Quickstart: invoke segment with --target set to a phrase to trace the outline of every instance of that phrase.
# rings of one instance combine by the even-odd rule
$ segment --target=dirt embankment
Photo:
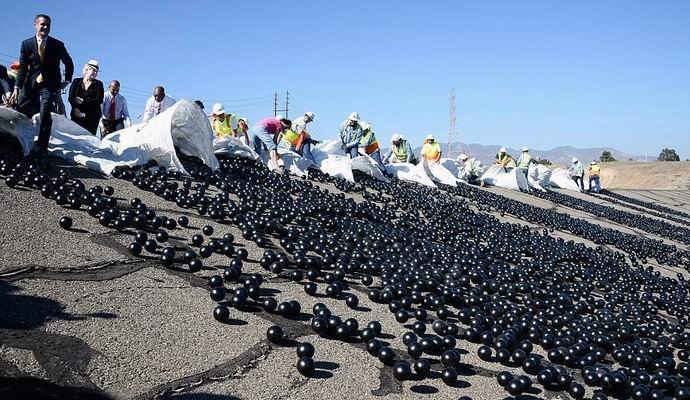
[[[622,162],[600,163],[602,174],[602,186],[609,189],[625,189],[690,190],[690,161],[681,161],[679,162]]]

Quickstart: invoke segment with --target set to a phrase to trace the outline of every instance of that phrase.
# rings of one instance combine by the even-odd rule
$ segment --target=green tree
[[[657,161],[680,161],[680,157],[679,157],[674,149],[672,149],[664,148],[661,152],[659,156]]]
[[[616,160],[612,155],[610,151],[603,151],[599,161],[602,162],[615,162]]]
[[[538,161],[538,165],[539,164],[547,166],[552,165],[552,162],[550,160],[546,159],[541,159]]]

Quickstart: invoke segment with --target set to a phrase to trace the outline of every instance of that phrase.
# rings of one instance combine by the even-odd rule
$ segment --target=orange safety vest
[[[374,152],[379,149],[379,145],[378,140],[377,140],[374,135],[373,140],[373,142],[369,144],[364,147],[366,154],[371,154]],[[360,142],[362,144],[369,142],[374,134],[371,130],[368,133],[363,136]]]

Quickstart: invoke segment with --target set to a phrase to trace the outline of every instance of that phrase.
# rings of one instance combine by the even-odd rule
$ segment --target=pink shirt
[[[260,120],[257,125],[259,125],[265,128],[268,132],[272,134],[276,134],[278,132],[283,132],[284,128],[282,124],[279,119],[273,118],[267,118]]]

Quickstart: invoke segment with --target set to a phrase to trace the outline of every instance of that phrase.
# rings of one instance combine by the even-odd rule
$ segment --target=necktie
[[[114,123],[116,118],[115,117],[116,103],[115,98],[114,96],[111,100],[110,109],[109,107],[110,119],[111,123],[115,124]]]
[[[43,63],[45,52],[45,39],[38,43],[38,51],[41,64],[42,63]],[[36,79],[36,82],[39,83],[43,82],[43,78],[41,73],[40,72]]]
[[[40,44],[39,45],[39,53],[40,61],[43,62],[45,53],[45,40],[42,40]]]

